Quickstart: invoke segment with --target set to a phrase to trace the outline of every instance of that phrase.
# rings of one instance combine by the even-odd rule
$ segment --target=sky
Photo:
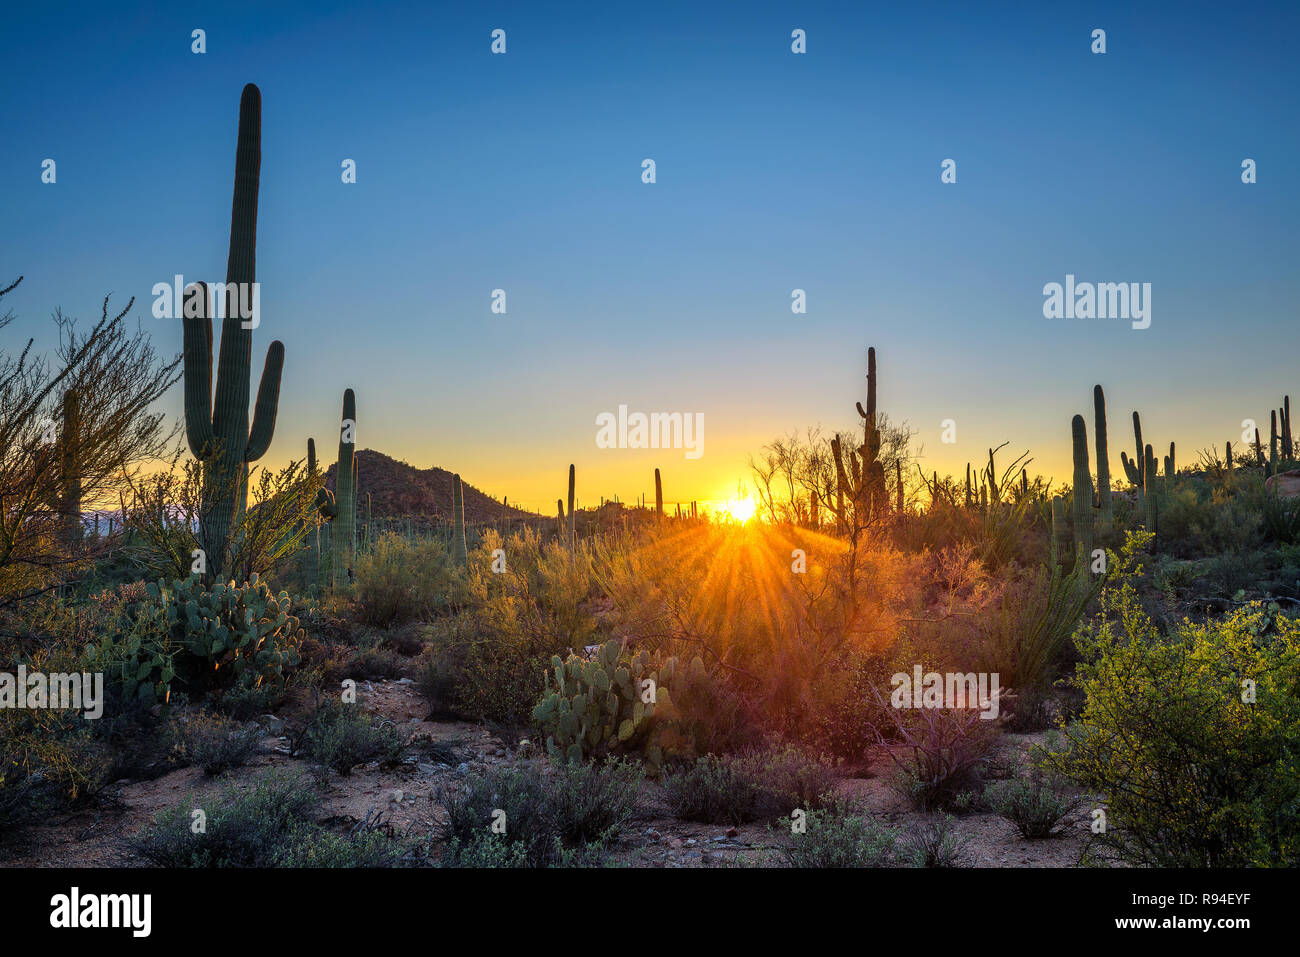
[[[8,9],[0,39],[0,286],[27,277],[4,302],[19,318],[0,335],[0,350],[52,343],[54,307],[92,322],[106,293],[132,309],[164,354],[180,351],[180,322],[151,315],[156,282],[224,279],[239,97],[245,82],[260,86],[264,111],[257,257],[262,299],[251,392],[272,338],[286,344],[277,433],[264,465],[301,457],[309,435],[331,456],[345,387],[357,392],[357,441],[419,467],[446,467],[486,492],[550,513],[576,462],[579,503],[651,494],[659,466],[668,502],[732,498],[764,443],[795,430],[857,428],[868,345],[879,352],[879,407],[916,431],[924,469],[958,473],[1003,442],[1034,457],[1029,470],[1070,482],[1070,416],[1090,412],[1093,383],[1106,387],[1113,475],[1136,408],[1157,451],[1176,440],[1180,464],[1239,435],[1245,417],[1264,423],[1295,382],[1300,62],[1293,49],[1298,4],[711,3],[228,3],[21,5]],[[703,452],[598,448],[596,416],[619,408],[704,415]],[[1076,281],[1151,283],[1149,329],[1118,319],[1045,318],[1043,287]],[[506,314],[491,312],[493,289],[506,291]],[[806,53],[792,53],[792,30],[806,31]],[[792,312],[792,290],[805,290],[807,313]],[[205,30],[206,53],[192,53],[192,30]],[[1241,182],[1245,158],[1255,160],[1257,183]],[[505,30],[506,53],[491,53],[494,29]],[[343,160],[356,161],[356,183],[342,183]],[[42,183],[43,160],[56,160],[56,182]],[[945,419],[956,421],[956,443],[940,441]],[[1092,53],[1094,29],[1105,29],[1106,53]],[[182,414],[179,384],[162,408]],[[655,160],[655,183],[643,183],[644,159]],[[957,182],[940,181],[951,158]]]

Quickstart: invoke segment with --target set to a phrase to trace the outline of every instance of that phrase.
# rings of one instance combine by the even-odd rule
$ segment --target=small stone
[[[462,762],[456,768],[456,772],[457,776],[467,776],[470,770],[468,763]]]
[[[737,837],[739,833],[737,828],[733,826],[733,827],[728,828],[724,835],[729,838],[733,838]]]
[[[684,842],[686,847],[694,847],[697,845],[697,841],[693,838],[689,838]]]

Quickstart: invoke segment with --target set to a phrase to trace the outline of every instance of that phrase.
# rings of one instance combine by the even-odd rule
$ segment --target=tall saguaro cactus
[[[249,424],[249,399],[252,335],[234,302],[228,298],[222,324],[215,397],[212,390],[213,338],[207,287],[201,283],[187,291],[183,323],[184,392],[187,439],[192,454],[203,461],[205,496],[201,522],[210,575],[226,567],[232,528],[246,509],[248,465],[265,454],[273,438],[284,353],[282,342],[273,341],[268,350],[258,391],[251,430]],[[240,288],[251,289],[255,279],[256,226],[261,153],[261,102],[259,88],[248,83],[241,97],[226,285],[228,297],[238,300]]]
[[[312,516],[312,526],[307,535],[306,575],[308,586],[313,587],[319,586],[320,533],[320,514]],[[310,480],[317,474],[317,463],[314,439],[309,437],[307,444],[307,473]],[[315,504],[319,511],[322,503],[319,495]]]
[[[568,483],[568,499],[567,528],[568,544],[571,550],[575,545],[576,537],[575,498],[576,488],[576,476],[575,467],[572,463],[569,468]]]
[[[335,502],[337,514],[331,536],[333,549],[333,577],[336,585],[341,581],[348,583],[356,546],[356,489],[355,482],[356,408],[354,390],[346,389],[343,396],[339,446],[335,477]]]
[[[1072,420],[1073,460],[1073,512],[1075,537],[1078,550],[1078,560],[1085,563],[1090,561],[1093,547],[1092,495],[1092,481],[1089,467],[1085,419],[1077,413]]]
[[[656,511],[657,518],[661,521],[664,517],[663,502],[663,495],[660,469],[655,468],[655,489]]]
[[[452,557],[453,563],[462,566],[467,564],[468,558],[464,511],[463,490],[461,478],[458,473],[453,475],[453,520]]]
[[[1096,453],[1097,490],[1099,510],[1099,530],[1104,535],[1109,533],[1113,525],[1113,510],[1108,455],[1108,442],[1104,392],[1100,384],[1094,386],[1094,413]]]

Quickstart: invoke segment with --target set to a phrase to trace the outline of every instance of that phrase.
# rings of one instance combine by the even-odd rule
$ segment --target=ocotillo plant
[[[575,498],[576,484],[575,466],[571,463],[568,478],[568,513],[567,518],[568,524],[567,533],[570,550],[575,546],[576,536]]]
[[[248,411],[252,333],[229,294],[244,298],[237,290],[251,290],[255,279],[256,225],[261,153],[261,102],[259,89],[251,83],[245,87],[241,98],[226,286],[228,298],[223,317],[215,397],[212,391],[212,328],[206,284],[190,287],[203,301],[195,304],[190,292],[183,313],[183,352],[186,435],[192,454],[203,462],[205,499],[200,520],[210,579],[226,567],[232,527],[246,509],[248,465],[265,454],[273,438],[284,353],[283,343],[274,340],[268,349],[250,432]]]
[[[655,483],[656,516],[661,522],[664,516],[663,505],[663,495],[660,469],[656,468],[654,473]]]
[[[70,551],[77,552],[82,542],[81,508],[80,415],[80,399],[75,389],[69,389],[64,393],[62,407],[62,430],[60,438],[60,483],[62,487],[60,507],[64,523],[66,545]]]
[[[1104,392],[1099,384],[1094,386],[1094,414],[1096,453],[1097,489],[1099,512],[1099,531],[1104,535],[1109,533],[1113,525],[1113,510],[1108,455],[1108,442]]]
[[[335,498],[337,514],[332,532],[333,576],[335,584],[349,581],[356,544],[356,497],[354,461],[355,449],[356,412],[355,397],[353,389],[346,389],[343,396],[342,417],[335,480]]]
[[[1073,460],[1074,465],[1073,482],[1073,513],[1078,560],[1084,563],[1090,562],[1093,545],[1092,506],[1093,491],[1087,447],[1086,424],[1081,415],[1075,415],[1072,420]]]
[[[462,482],[459,474],[454,474],[453,479],[453,524],[452,551],[452,563],[459,565],[466,565],[468,556],[466,536]]]

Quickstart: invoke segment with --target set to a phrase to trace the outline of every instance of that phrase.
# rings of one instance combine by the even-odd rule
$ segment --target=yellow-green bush
[[[424,618],[445,609],[453,599],[457,583],[445,549],[437,540],[411,540],[390,531],[380,535],[371,550],[358,555],[355,564],[354,608],[357,619],[363,624],[386,627]]]

